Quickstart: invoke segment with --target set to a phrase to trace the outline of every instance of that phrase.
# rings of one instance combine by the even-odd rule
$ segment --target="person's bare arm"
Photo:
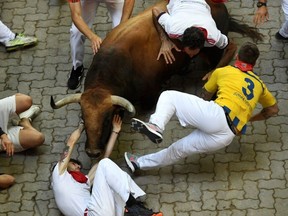
[[[264,108],[258,113],[251,117],[249,121],[251,122],[255,121],[259,121],[267,119],[273,116],[278,114],[279,110],[278,106],[279,105],[275,104],[272,106]]]
[[[80,123],[78,127],[70,136],[67,142],[67,144],[61,156],[61,160],[59,162],[59,173],[60,175],[63,174],[66,169],[67,169],[68,165],[70,159],[74,148],[76,143],[79,139],[83,130],[84,130],[84,124],[82,123]]]
[[[174,49],[179,52],[181,51],[170,39],[162,27],[158,22],[158,17],[161,13],[166,12],[156,7],[155,6],[152,10],[153,22],[156,29],[158,33],[161,43],[161,45],[159,53],[157,57],[157,60],[159,60],[162,54],[164,58],[166,63],[168,64],[172,64],[175,60],[175,58],[172,52],[172,49]]]
[[[265,22],[269,20],[269,14],[267,6],[260,6],[262,7],[258,8],[257,9],[254,16],[253,21],[256,26],[257,26],[264,23]],[[262,0],[260,1],[259,2],[267,3],[267,1],[265,0]]]
[[[102,44],[102,39],[92,31],[83,19],[82,14],[81,4],[82,3],[78,2],[73,3],[69,2],[70,12],[71,10],[71,16],[72,20],[75,25],[79,30],[81,32],[91,41],[91,45],[94,55],[97,53],[100,48],[101,42]]]
[[[124,4],[122,12],[121,22],[123,22],[129,19],[130,18],[134,7],[135,1],[136,0],[125,0],[124,3]]]
[[[105,152],[103,158],[108,158],[111,154],[113,150],[116,140],[121,129],[122,121],[120,116],[118,115],[114,115],[112,125],[113,123],[113,128],[110,137],[106,146]],[[88,174],[89,179],[92,186],[94,179],[96,170],[97,170],[98,163],[96,163],[90,170]]]
[[[200,97],[205,100],[207,101],[211,100],[211,99],[215,93],[211,93],[209,92],[203,87],[201,90],[200,95],[199,93],[199,97]]]

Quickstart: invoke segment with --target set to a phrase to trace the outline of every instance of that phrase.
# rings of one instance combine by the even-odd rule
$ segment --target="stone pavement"
[[[287,115],[288,87],[287,81],[288,69],[288,43],[276,41],[274,37],[284,18],[279,1],[269,1],[270,21],[261,26],[261,31],[265,36],[264,42],[258,43],[261,55],[255,70],[267,84],[278,100],[280,111],[278,116],[268,120],[251,124],[246,135],[235,139],[229,147],[213,153],[191,156],[172,166],[138,173],[133,179],[147,192],[146,202],[150,208],[163,211],[165,216],[226,216],[230,215],[237,216],[286,216],[288,211],[288,119]],[[36,47],[6,54],[4,47],[0,46],[0,98],[19,92],[31,95],[35,103],[41,106],[42,112],[32,124],[46,135],[45,145],[8,158],[4,153],[0,154],[0,171],[14,175],[17,183],[9,189],[0,192],[0,216],[9,215],[54,216],[61,215],[55,203],[50,184],[52,163],[58,160],[68,136],[76,128],[79,121],[80,109],[79,105],[70,105],[54,111],[49,104],[50,96],[61,98],[76,91],[68,91],[66,87],[67,76],[71,68],[69,41],[69,28],[71,24],[70,12],[65,0],[34,1],[30,0],[1,0],[0,5],[0,19],[14,31],[38,36],[39,43]],[[145,136],[131,132],[128,117],[124,122],[121,133],[111,158],[126,170],[123,155],[126,150],[142,154],[157,151],[168,146],[174,141],[191,132],[192,128],[182,128],[174,117],[168,125],[164,135],[164,142],[157,146],[151,143]],[[252,25],[255,1],[245,0],[233,0],[226,4],[233,16]],[[196,93],[203,83],[180,77],[174,77],[168,87],[192,93]],[[111,26],[111,19],[108,18],[106,9],[101,5],[95,24],[95,31],[103,38]],[[73,155],[84,162],[85,172],[90,168],[91,161],[84,151],[85,134],[83,134]],[[134,15],[153,4],[156,0],[136,0]],[[88,67],[92,59],[92,52],[87,40],[86,45],[85,66]],[[239,44],[250,39],[231,32],[230,36]],[[137,117],[147,120],[150,113],[142,113]]]

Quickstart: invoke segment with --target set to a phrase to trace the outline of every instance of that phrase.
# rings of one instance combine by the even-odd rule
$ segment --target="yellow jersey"
[[[217,90],[217,97],[215,102],[222,107],[232,120],[233,124],[241,133],[245,133],[246,129],[246,124],[249,120],[258,102],[263,106],[263,108],[275,105],[276,103],[276,99],[267,88],[265,84],[260,80],[260,78],[251,71],[244,72],[237,68],[233,66],[226,66],[215,70],[208,81],[203,87],[210,93],[215,93]]]

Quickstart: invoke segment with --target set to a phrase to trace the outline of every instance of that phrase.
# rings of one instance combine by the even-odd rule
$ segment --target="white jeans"
[[[201,153],[213,151],[223,148],[230,144],[235,136],[229,127],[222,107],[212,101],[206,101],[196,96],[176,91],[165,91],[160,95],[155,112],[150,118],[151,123],[155,124],[163,130],[165,129],[165,126],[173,115],[176,114],[181,125],[184,126],[190,125],[197,128],[189,135],[177,141],[168,147],[158,152],[139,157],[137,161],[142,170],[170,165],[194,153]]]
[[[130,194],[135,198],[146,195],[145,193],[131,178],[127,173],[122,170],[113,162],[107,158],[101,160],[96,171],[95,177],[92,190],[91,199],[88,205],[88,216],[105,216],[103,215],[111,216],[124,216],[124,208]]]
[[[14,33],[4,24],[0,21],[0,43],[2,43],[6,42],[15,38],[15,33]]]
[[[283,0],[282,4],[282,8],[284,13],[285,19],[284,24],[283,22],[281,29],[280,27],[279,33],[284,37],[288,38],[288,0]]]
[[[100,3],[105,3],[108,10],[112,19],[112,26],[113,28],[119,24],[121,20],[123,7],[124,3],[124,0],[81,0],[82,12],[82,16],[86,24],[91,28],[93,24],[96,14],[97,9]],[[70,37],[71,55],[74,69],[75,69],[80,66],[83,65],[84,53],[84,43],[86,39],[86,36],[81,33],[73,23],[70,30]]]

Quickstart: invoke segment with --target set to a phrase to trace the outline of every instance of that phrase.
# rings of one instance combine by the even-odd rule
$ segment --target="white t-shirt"
[[[208,4],[203,0],[171,0],[167,6],[168,13],[161,15],[158,21],[161,26],[163,27],[170,38],[177,38],[183,35],[185,30],[190,27],[200,27],[206,29],[207,33],[207,39],[206,37],[205,47],[217,46],[218,48],[222,49],[226,47],[228,43],[228,38],[217,29],[216,24],[212,17],[210,8]]]
[[[79,216],[84,215],[84,212],[90,199],[90,182],[88,178],[87,183],[79,183],[69,174],[67,170],[61,175],[59,175],[59,163],[57,163],[52,175],[52,186],[56,203],[59,209],[64,215],[69,216]]]

